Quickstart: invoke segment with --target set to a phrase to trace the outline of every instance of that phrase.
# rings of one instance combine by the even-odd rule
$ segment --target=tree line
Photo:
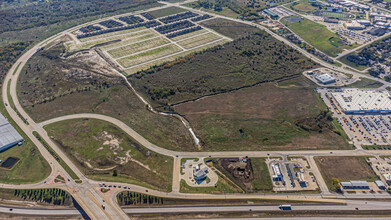
[[[117,196],[117,198],[119,205],[123,206],[126,205],[155,205],[162,204],[164,203],[164,199],[160,197],[153,196],[139,193],[135,192],[127,191],[126,191],[119,193]]]
[[[22,199],[30,201],[46,203],[56,205],[71,205],[72,203],[72,198],[69,193],[63,190],[55,188],[50,188],[52,189],[15,189],[14,192],[14,196]]]

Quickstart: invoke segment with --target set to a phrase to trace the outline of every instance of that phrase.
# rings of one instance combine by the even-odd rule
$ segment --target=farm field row
[[[116,32],[112,32],[95,36],[93,36],[85,38],[79,39],[81,42],[85,42],[89,41],[103,38],[111,36],[123,35],[124,34],[136,32],[147,28],[143,27],[139,27],[139,28],[124,30]]]
[[[119,43],[125,44],[130,41],[135,41],[140,40],[151,37],[156,36],[155,34],[148,30],[141,30],[139,31],[131,32],[123,34],[104,37],[102,38],[97,38],[93,40],[77,43],[71,42],[66,44],[66,45],[69,49],[70,52],[79,50],[88,49],[95,45],[104,44],[113,41],[119,41]],[[102,47],[110,47],[114,46],[114,44],[111,44],[107,45],[102,45]]]
[[[207,30],[203,29],[202,30],[194,31],[196,32],[189,33],[185,35],[182,35],[172,38],[172,40],[177,41],[189,38],[190,37],[196,36],[204,33],[208,32]]]
[[[184,57],[192,53],[197,51],[201,51],[215,46],[224,44],[230,41],[226,39],[222,39],[214,42],[211,42],[203,46],[200,46],[190,50],[185,51],[181,53],[165,58],[157,60],[152,62],[137,66],[129,68],[125,70],[126,75],[130,75],[137,72],[148,68],[153,65],[160,65],[164,63],[178,59],[182,57]]]
[[[119,59],[118,61],[122,66],[126,68],[131,66],[140,64],[150,60],[157,59],[174,53],[182,51],[182,49],[177,46],[173,44],[172,44],[156,48],[151,50],[134,55]]]
[[[188,49],[211,42],[218,39],[221,39],[221,37],[213,33],[207,33],[205,34],[190,38],[191,39],[186,39],[182,41],[178,42],[178,44],[186,49]]]
[[[192,53],[231,41],[228,37],[225,37],[209,29],[205,29],[200,26],[194,26],[190,28],[187,26],[173,28],[158,21],[160,17],[178,13],[184,10],[173,7],[164,9],[160,9],[149,13],[151,17],[158,20],[149,20],[159,23],[155,25],[119,31],[113,30],[113,32],[100,34],[97,32],[93,32],[85,37],[80,37],[79,32],[74,32],[75,37],[71,37],[65,44],[67,52],[76,52],[82,50],[88,50],[94,48],[98,48],[103,51],[107,59],[111,59],[126,74],[131,74],[151,67],[155,65],[160,65],[166,62],[169,62]],[[120,16],[107,21],[108,25],[114,25],[116,27],[125,21],[119,22]],[[106,30],[103,24],[94,24],[99,28]],[[163,28],[165,31],[158,31],[154,30],[158,26]],[[135,16],[141,17],[140,14]]]
[[[149,49],[164,45],[170,43],[168,40],[161,37],[160,37],[156,39],[143,40],[145,41],[138,42],[121,47],[115,49],[109,50],[108,51],[108,52],[112,57],[117,58],[140,51]]]

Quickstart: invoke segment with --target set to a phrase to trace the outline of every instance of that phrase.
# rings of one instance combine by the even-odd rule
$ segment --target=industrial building
[[[272,164],[273,175],[272,176],[273,181],[282,181],[282,177],[283,177],[281,173],[281,171],[279,165],[280,164]]]
[[[379,189],[384,190],[386,189],[386,187],[384,183],[380,180],[376,180],[375,182]]]
[[[267,9],[266,9],[264,10],[263,11],[263,12],[270,16],[272,18],[278,18],[279,16],[275,13]]]
[[[321,75],[316,75],[315,78],[317,81],[323,84],[327,84],[334,83],[336,81],[334,77],[333,77],[328,74],[323,74]]]
[[[351,181],[349,182],[342,182],[340,183],[344,190],[345,189],[369,189],[369,183],[368,185],[367,181]]]
[[[331,93],[332,97],[336,100],[339,106],[345,114],[364,114],[368,113],[373,114],[386,114],[391,113],[391,98],[388,92],[384,91],[367,90],[363,90],[355,88],[350,89],[343,89],[337,90]]]
[[[8,149],[18,144],[20,145],[22,144],[24,140],[23,138],[8,121],[4,116],[0,114],[0,152]]]

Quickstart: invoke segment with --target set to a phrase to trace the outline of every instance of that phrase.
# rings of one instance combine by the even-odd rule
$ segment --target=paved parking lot
[[[333,97],[329,94],[330,90],[325,88],[323,89],[317,89],[317,90],[328,107],[333,113],[333,117],[337,117],[337,120],[353,143],[357,145],[391,145],[391,115],[388,114],[384,115],[346,115],[339,107],[337,103]]]
[[[276,174],[273,170],[272,165],[278,165],[279,168],[282,175],[281,181],[273,181],[273,177],[271,176],[273,184],[273,191],[309,191],[316,190],[318,187],[315,179],[316,178],[309,174],[312,173],[308,163],[304,158],[292,158],[289,160],[282,160],[278,158],[271,158],[267,160],[268,169],[271,175]]]

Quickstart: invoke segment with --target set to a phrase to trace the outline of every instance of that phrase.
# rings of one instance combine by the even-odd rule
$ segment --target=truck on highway
[[[280,204],[279,209],[284,211],[288,210],[292,210],[292,209],[291,205],[281,205]]]

